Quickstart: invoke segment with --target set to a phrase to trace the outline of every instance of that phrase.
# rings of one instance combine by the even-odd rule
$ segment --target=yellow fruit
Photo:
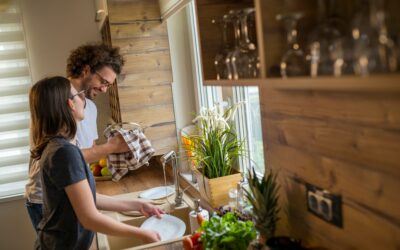
[[[102,158],[100,159],[98,164],[102,167],[106,167],[107,165],[107,159],[106,158]]]
[[[111,174],[108,168],[107,167],[103,167],[101,170],[101,175],[104,176],[110,176]]]

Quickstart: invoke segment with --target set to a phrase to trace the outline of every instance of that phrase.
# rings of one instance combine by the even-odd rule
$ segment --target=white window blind
[[[0,12],[0,199],[13,196],[20,195],[24,192],[24,188],[28,175],[29,147],[29,119],[30,119],[28,94],[31,82],[21,15],[17,6],[10,6],[7,10]]]

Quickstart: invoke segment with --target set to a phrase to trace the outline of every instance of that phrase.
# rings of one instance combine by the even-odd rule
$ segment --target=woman
[[[35,248],[40,249],[88,249],[92,242],[94,231],[117,236],[137,237],[146,242],[160,241],[160,237],[157,232],[150,230],[145,230],[118,222],[100,213],[97,209],[113,211],[121,211],[138,210],[147,215],[155,215],[160,218],[161,210],[149,204],[134,200],[128,201],[121,201],[104,195],[96,194],[94,180],[76,143],[76,132],[78,124],[84,117],[84,92],[77,92],[71,85],[68,79],[61,77],[44,78],[35,84],[30,91],[30,105],[32,124],[31,130],[33,143],[31,154],[33,161],[39,160],[39,166],[43,191],[43,218],[38,225],[38,237]]]

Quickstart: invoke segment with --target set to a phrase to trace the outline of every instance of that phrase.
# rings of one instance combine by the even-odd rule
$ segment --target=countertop
[[[143,166],[137,170],[131,171],[118,182],[108,181],[96,181],[96,188],[98,193],[106,195],[115,195],[127,193],[135,192],[158,186],[164,186],[164,180],[162,168],[157,158],[153,157],[150,161],[149,166]],[[167,183],[172,184],[172,177],[167,175]],[[167,171],[167,174],[171,171]]]

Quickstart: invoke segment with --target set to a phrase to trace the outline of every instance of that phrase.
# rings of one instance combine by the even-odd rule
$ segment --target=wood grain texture
[[[127,87],[129,88],[120,87],[119,100],[120,98],[120,107],[125,110],[129,109],[133,109],[144,108],[148,106],[157,105],[162,105],[166,104],[169,105],[173,103],[172,96],[172,90],[170,85],[162,85],[160,86],[138,87]]]
[[[120,23],[136,21],[141,20],[160,20],[161,15],[160,14],[160,10],[158,4],[158,0],[107,0],[108,8],[109,20],[111,24],[116,23]]]
[[[120,52],[124,55],[129,54],[146,53],[162,51],[169,51],[169,48],[168,37],[141,37],[137,38],[133,38],[119,39],[114,41],[112,45],[120,47]]]
[[[281,203],[283,207],[282,220],[279,227],[279,232],[302,238],[308,245],[324,247],[330,249],[397,249],[400,245],[400,207],[396,199],[400,184],[400,94],[389,90],[376,92],[352,91],[301,91],[279,90],[267,84],[261,84],[261,102],[264,144],[267,166],[279,171],[279,182],[281,186]],[[305,186],[307,182],[342,196],[343,204],[343,229],[336,228],[307,212]],[[364,79],[354,79],[354,81],[361,81]]]
[[[144,128],[152,124],[162,123],[167,122],[171,122],[175,121],[173,106],[172,104],[168,105],[161,105],[149,106],[145,108],[140,108],[132,110],[133,109],[121,109],[122,121],[130,121],[135,122],[141,124]]]
[[[166,26],[167,25],[158,21],[136,21],[128,24],[118,25],[111,25],[110,30],[111,36],[115,39],[140,38],[147,37],[163,37],[168,36]]]
[[[122,121],[135,122],[146,128],[156,124],[165,123],[160,126],[146,129],[145,134],[150,140],[158,155],[170,150],[176,150],[177,142],[173,101],[171,85],[172,81],[172,71],[169,48],[167,26],[160,21],[160,12],[157,0],[108,0],[110,26],[109,33],[113,46],[118,46],[125,60],[125,64],[118,80],[118,88],[114,90],[118,97],[118,103],[114,98],[112,104],[112,115]]]
[[[136,170],[131,171],[118,182],[106,181],[96,182],[96,189],[98,193],[108,195],[114,195],[132,192],[142,191],[143,190],[154,187],[164,185],[164,181],[162,168],[158,160],[157,162],[157,157],[152,157],[149,162],[149,166],[144,166]],[[173,177],[168,177],[169,181]],[[150,175],[153,178],[149,178]]]

